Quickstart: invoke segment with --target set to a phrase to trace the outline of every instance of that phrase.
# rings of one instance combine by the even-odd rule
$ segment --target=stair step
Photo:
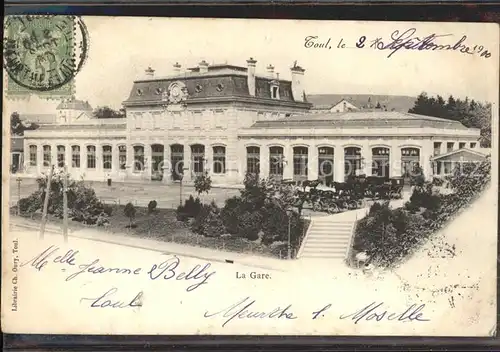
[[[324,233],[310,232],[308,236],[308,238],[328,239],[334,239],[338,238],[342,239],[349,238],[351,237],[351,233],[334,233],[336,234],[328,233]]]
[[[321,238],[313,237],[309,237],[306,239],[306,243],[348,243],[350,239],[349,237],[341,237]]]
[[[308,248],[305,248],[304,251],[326,251],[330,252],[337,251],[341,251],[345,252],[347,248],[348,247],[341,245],[326,245],[319,244],[315,245],[309,245]]]
[[[339,246],[335,247],[329,246],[330,247],[324,246],[316,246],[312,247],[304,248],[304,249],[303,253],[316,252],[345,252],[347,248],[346,246]]]
[[[311,241],[312,242],[323,242],[327,243],[332,242],[340,242],[345,243],[343,242],[348,242],[350,238],[350,236],[321,236],[323,237],[317,236],[308,236],[306,240],[307,242]]]
[[[344,254],[342,253],[335,254],[319,253],[303,253],[301,256],[301,258],[316,258],[335,259],[339,259],[344,258]]]
[[[351,228],[354,226],[351,224],[341,225],[324,223],[318,224],[313,222],[311,226],[319,228]]]
[[[346,234],[350,234],[351,232],[351,230],[334,230],[336,229],[330,230],[314,229],[310,229],[312,230],[308,232],[311,233],[316,233],[320,235],[327,235],[334,236],[337,234],[345,235]]]

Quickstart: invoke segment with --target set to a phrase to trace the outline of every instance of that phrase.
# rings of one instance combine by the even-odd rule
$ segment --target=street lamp
[[[180,190],[179,192],[180,206],[184,205],[182,203],[182,183],[184,174],[182,172],[178,174],[179,180]]]
[[[289,261],[291,258],[291,218],[293,214],[293,213],[292,209],[288,208],[286,211],[288,219],[288,243],[287,247],[288,249],[288,253],[287,257]]]

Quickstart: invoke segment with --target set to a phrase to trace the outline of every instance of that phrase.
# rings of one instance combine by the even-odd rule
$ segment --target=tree
[[[129,223],[128,227],[131,228],[132,228],[132,224],[136,214],[136,210],[134,206],[130,201],[129,203],[127,203],[124,209],[124,213],[129,219]]]
[[[122,108],[117,111],[107,106],[103,106],[95,109],[93,113],[94,117],[101,119],[116,118],[124,118],[125,116],[125,110]]]
[[[24,124],[20,117],[20,116],[17,112],[13,112],[11,115],[11,126],[10,124],[11,135],[16,136],[22,136],[24,135],[24,131],[29,130],[34,130],[38,128],[40,126],[36,125],[38,124],[32,123],[28,126]]]
[[[414,106],[408,111],[411,113],[442,118],[450,120],[457,121],[470,128],[477,128],[481,130],[481,134],[480,143],[482,147],[491,147],[491,126],[492,112],[490,103],[479,103],[474,100],[469,100],[469,98],[461,99],[451,96],[445,101],[439,94],[436,98],[430,97],[424,92],[417,97]]]

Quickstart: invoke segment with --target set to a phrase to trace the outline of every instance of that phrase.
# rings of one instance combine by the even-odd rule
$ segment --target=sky
[[[295,61],[305,69],[304,83],[306,94],[370,94],[415,96],[424,91],[431,95],[470,97],[480,101],[496,102],[498,98],[498,28],[495,24],[372,22],[237,19],[214,19],[106,17],[82,17],[88,29],[90,44],[87,61],[75,78],[76,98],[88,101],[93,107],[110,106],[117,109],[130,93],[134,79],[144,78],[144,69],[151,65],[157,77],[172,74],[172,65],[178,61],[184,68],[195,66],[203,59],[210,63],[225,63],[246,66],[246,61],[250,56],[257,60],[257,73],[265,74],[266,65],[273,64],[282,79],[290,79],[290,68]],[[415,36],[424,37],[434,33],[448,36],[436,38],[435,43],[453,45],[464,35],[468,46],[481,45],[492,53],[489,59],[457,52],[400,50],[388,58],[390,51],[369,48],[371,41],[381,37],[384,43],[390,43],[391,34],[396,30],[402,32],[415,27]],[[9,101],[9,110],[22,110],[26,113],[53,112],[58,101],[46,101],[35,96],[26,101]],[[305,39],[309,36],[318,36],[317,43],[327,43],[331,48],[305,48]],[[366,37],[363,49],[354,45],[362,35]],[[336,47],[342,39],[345,48]]]

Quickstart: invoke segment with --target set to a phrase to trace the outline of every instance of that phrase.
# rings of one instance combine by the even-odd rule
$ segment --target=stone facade
[[[128,98],[123,104],[126,110],[126,118],[110,119],[92,119],[54,126],[43,126],[38,130],[26,132],[24,143],[25,172],[34,175],[47,171],[49,165],[67,166],[74,177],[92,180],[141,181],[150,180],[167,183],[179,180],[190,182],[199,174],[206,172],[212,177],[214,184],[236,184],[242,182],[246,172],[292,180],[321,179],[327,181],[343,181],[347,175],[357,173],[392,177],[404,175],[409,168],[419,164],[427,177],[433,174],[431,158],[435,156],[437,148],[439,154],[455,149],[478,147],[479,130],[466,128],[457,122],[416,115],[392,112],[355,112],[328,114],[312,114],[303,89],[304,69],[295,64],[291,69],[292,81],[281,80],[270,64],[264,76],[256,74],[256,60],[250,58],[246,67],[227,65],[209,65],[205,62],[187,72],[180,72],[180,64],[175,65],[176,75],[164,78],[154,78],[154,69],[148,68],[145,79],[135,81]]]

